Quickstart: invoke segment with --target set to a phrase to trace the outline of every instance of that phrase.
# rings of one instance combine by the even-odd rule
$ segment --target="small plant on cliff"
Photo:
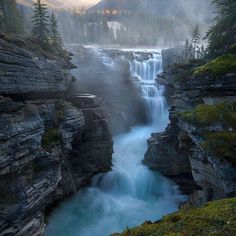
[[[49,16],[48,18],[47,5],[42,3],[41,4],[41,0],[37,0],[37,1],[34,5],[33,25],[33,30],[32,32],[34,37],[40,42],[41,46],[45,46],[44,47],[48,45],[49,27],[48,22]]]
[[[58,128],[51,128],[47,130],[46,130],[42,137],[42,146],[45,150],[50,151],[50,150],[55,144],[59,144],[61,139],[61,135]]]

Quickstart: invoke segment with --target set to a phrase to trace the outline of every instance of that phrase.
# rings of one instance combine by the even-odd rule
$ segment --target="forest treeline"
[[[58,30],[58,25],[56,17],[53,12],[49,14],[47,7],[41,0],[37,0],[36,2],[32,4],[33,9],[33,13],[31,19],[32,31],[31,29],[30,36],[26,34],[25,22],[25,18],[24,13],[21,8],[18,8],[15,0],[0,0],[0,32],[5,33],[18,34],[23,36],[27,36],[37,41],[38,45],[42,47],[43,49],[47,49],[53,51],[63,51],[63,45],[61,37]]]
[[[67,42],[107,44],[130,45],[140,45],[149,46],[162,45],[169,46],[177,42],[183,41],[189,33],[194,25],[187,18],[179,16],[178,17],[164,16],[159,16],[154,14],[138,13],[127,11],[93,11],[83,12],[74,10],[74,11],[63,10],[58,13],[58,17],[61,27],[61,31],[65,41]]]
[[[184,17],[179,16],[178,18],[161,16],[149,15],[127,11],[94,11],[63,10],[54,12],[47,10],[47,5],[38,0],[33,6],[34,10],[30,19],[30,26],[25,27],[28,23],[26,19],[24,9],[17,7],[16,0],[0,0],[0,32],[27,35],[38,40],[43,47],[49,46],[56,48],[62,48],[62,41],[59,32],[61,33],[65,42],[109,44],[132,45],[154,45],[158,42],[165,42],[166,45],[176,42],[184,42],[187,30],[192,37],[186,41],[184,53],[184,59],[187,60],[191,58],[214,57],[225,53],[236,44],[236,0],[213,0],[212,2],[216,9],[216,16],[211,28],[206,35],[201,34],[201,26],[197,23],[189,25]],[[201,44],[203,38],[209,41],[207,48]],[[31,26],[32,30],[27,32]]]

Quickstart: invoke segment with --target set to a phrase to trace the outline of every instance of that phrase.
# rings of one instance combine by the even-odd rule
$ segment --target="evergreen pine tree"
[[[209,31],[207,35],[207,37],[209,40],[209,45],[208,49],[210,56],[214,57],[222,54],[226,52],[231,46],[233,44],[236,42],[236,1],[234,0],[213,0],[213,3],[216,7],[217,11],[217,15],[215,19],[215,24]]]
[[[45,46],[48,45],[49,28],[48,27],[48,18],[47,5],[42,3],[41,4],[41,0],[37,0],[37,1],[34,5],[33,25],[33,30],[32,32],[34,37],[40,42],[41,46]]]
[[[50,27],[49,25],[50,33],[50,38],[53,46],[57,49],[62,49],[62,40],[60,35],[58,31],[58,26],[56,18],[54,14],[52,13],[50,17]]]

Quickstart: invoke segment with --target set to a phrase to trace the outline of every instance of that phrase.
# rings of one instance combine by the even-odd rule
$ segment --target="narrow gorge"
[[[63,204],[59,209],[54,212],[46,230],[46,235],[74,235],[78,234],[86,236],[93,235],[101,236],[111,234],[118,231],[122,231],[126,227],[130,227],[140,224],[146,220],[155,220],[178,209],[178,204],[186,199],[178,190],[178,187],[157,173],[149,171],[148,168],[142,165],[144,154],[147,148],[146,141],[150,134],[155,131],[163,131],[168,123],[168,107],[165,99],[163,95],[164,91],[164,86],[156,83],[155,79],[157,74],[161,73],[162,69],[162,59],[161,52],[136,51],[133,49],[129,51],[117,50],[112,49],[107,50],[93,48],[87,50],[91,53],[96,53],[99,51],[97,64],[101,63],[100,68],[104,64],[110,72],[107,76],[112,76],[115,68],[120,67],[116,64],[128,64],[131,78],[138,91],[143,98],[144,106],[147,118],[147,124],[140,126],[132,127],[131,131],[114,136],[114,145],[113,164],[112,171],[106,174],[100,174],[94,178],[90,187],[84,189],[74,197]],[[99,79],[97,76],[101,71],[96,71],[96,77],[90,78],[90,82],[94,79]],[[110,54],[115,55],[114,59],[110,58]],[[128,118],[130,114],[124,111],[125,114]],[[116,79],[122,79],[117,76]]]
[[[88,0],[84,1],[70,0],[0,0],[0,236],[236,236],[236,4],[235,0]]]

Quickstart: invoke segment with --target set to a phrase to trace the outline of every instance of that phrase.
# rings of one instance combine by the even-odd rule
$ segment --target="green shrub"
[[[184,112],[180,113],[180,118],[186,121],[196,125],[200,127],[210,126],[216,124],[222,124],[223,126],[227,126],[227,128],[231,128],[236,131],[236,104],[232,103],[219,103],[221,104],[211,105],[202,104],[198,106],[193,110],[188,112]]]
[[[59,144],[61,139],[61,135],[59,129],[57,128],[51,128],[47,130],[46,130],[42,137],[42,146],[45,150],[50,151],[50,150],[54,145]]]

